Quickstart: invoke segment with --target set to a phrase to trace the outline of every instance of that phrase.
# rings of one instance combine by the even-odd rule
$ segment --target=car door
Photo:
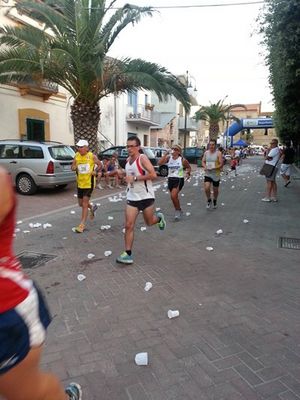
[[[20,162],[19,155],[19,145],[17,144],[1,144],[0,147],[0,165],[2,165],[9,173],[12,177],[13,181],[15,181]]]

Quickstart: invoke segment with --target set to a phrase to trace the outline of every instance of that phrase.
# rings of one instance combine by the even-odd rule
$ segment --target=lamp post
[[[190,91],[188,90],[193,88],[193,91],[196,96],[197,93],[196,85],[195,84],[194,89],[191,83],[191,79],[193,79],[195,82],[195,78],[190,75],[188,69],[186,72],[185,82],[187,91],[189,92]],[[187,129],[187,123],[188,113],[185,109],[184,122],[184,149],[186,149],[186,145]]]

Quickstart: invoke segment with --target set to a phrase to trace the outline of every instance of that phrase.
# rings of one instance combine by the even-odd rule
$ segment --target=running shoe
[[[83,233],[85,229],[85,228],[84,224],[80,224],[76,227],[72,228],[73,232],[78,233]]]
[[[274,197],[273,197],[269,199],[273,202],[278,202],[278,199]]]
[[[125,251],[124,250],[121,254],[116,260],[118,263],[128,264],[132,264],[133,262],[133,260],[132,255],[127,255],[129,254]]]
[[[182,210],[176,210],[175,213],[174,217],[175,221],[177,221],[181,219],[183,213]]]
[[[206,208],[209,209],[211,208],[211,201],[210,199],[207,203]]]
[[[217,201],[215,200],[213,200],[213,209],[217,209]]]
[[[99,207],[95,204],[90,208],[89,209],[90,219],[93,220],[95,216],[95,213],[98,208]]]
[[[267,197],[263,198],[262,197],[261,201],[266,202],[271,202],[271,199]]]
[[[79,384],[75,383],[70,383],[66,389],[65,391],[68,396],[69,396],[69,400],[82,400],[82,392],[81,387]]]
[[[113,186],[109,184],[106,186],[110,189],[113,189]]]
[[[160,230],[164,230],[166,227],[166,221],[163,213],[159,212],[158,213],[157,211],[156,216],[161,219],[160,220],[157,224]]]
[[[102,185],[100,184],[98,184],[98,188],[101,190],[103,190],[104,189]]]

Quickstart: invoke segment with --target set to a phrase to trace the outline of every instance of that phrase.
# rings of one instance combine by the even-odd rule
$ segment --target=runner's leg
[[[134,239],[134,229],[136,220],[139,212],[138,208],[130,206],[131,205],[126,205],[125,214],[125,250],[132,250],[133,243]]]
[[[39,370],[39,366],[42,350],[42,346],[31,349],[25,359],[6,373],[0,376],[0,395],[2,395],[9,400],[68,400],[68,397],[58,379],[53,375],[48,373],[44,373]]]

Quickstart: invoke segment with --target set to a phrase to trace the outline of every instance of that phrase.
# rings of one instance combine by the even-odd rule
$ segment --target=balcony
[[[42,97],[44,101],[49,99],[49,97],[53,95],[58,93],[58,84],[52,82],[47,80],[42,80],[36,81],[32,79],[27,79],[22,82],[19,82],[15,84],[19,89],[20,91],[21,96],[24,96],[29,94],[38,96]]]
[[[187,117],[187,122],[186,127],[187,131],[198,131],[200,127],[200,122],[199,122],[192,118],[188,116]],[[180,130],[184,130],[185,128],[185,117],[179,117],[178,122],[178,129]]]
[[[130,106],[127,107],[126,121],[129,123],[133,123],[137,125],[144,126],[159,126],[159,113],[148,109],[146,109],[144,105],[137,105],[136,107]]]

